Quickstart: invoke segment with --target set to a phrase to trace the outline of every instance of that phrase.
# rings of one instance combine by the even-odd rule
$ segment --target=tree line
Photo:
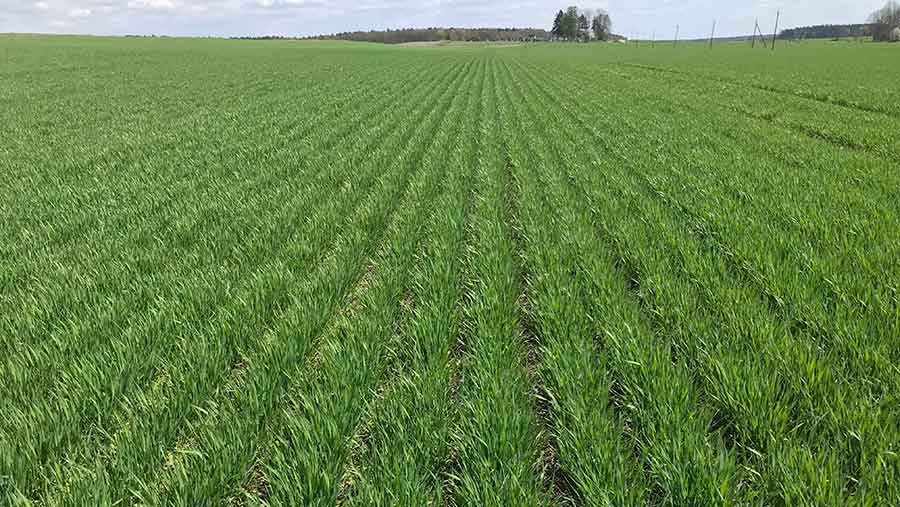
[[[869,24],[851,24],[849,25],[819,25],[799,27],[784,30],[779,33],[779,38],[789,40],[812,39],[833,39],[869,36]]]
[[[871,14],[866,24],[824,25],[809,26],[793,28],[781,31],[778,36],[781,39],[791,40],[804,39],[835,39],[857,37],[870,37],[877,42],[900,40],[900,5],[894,0],[889,0],[885,6]]]
[[[796,39],[829,38],[833,39],[855,37],[871,37],[875,42],[896,41],[900,40],[900,5],[894,0],[889,0],[885,6],[870,15],[867,24],[833,25],[822,25],[794,28],[781,31],[778,38],[791,40]]]
[[[558,11],[554,19],[551,33],[555,39],[574,41],[586,41],[591,40],[606,41],[611,39],[612,21],[609,13],[604,10],[580,9],[576,6],[571,6],[564,10]]]
[[[311,37],[320,40],[342,40],[391,44],[415,42],[460,41],[477,42],[500,41],[525,41],[548,40],[550,36],[546,30],[530,28],[450,28],[433,27],[418,29],[414,28],[391,30],[355,31]]]

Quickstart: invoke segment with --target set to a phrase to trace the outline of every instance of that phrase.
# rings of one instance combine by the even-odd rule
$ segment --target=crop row
[[[638,48],[557,45],[444,49],[236,42],[228,54],[215,42],[110,45],[83,40],[57,52],[21,47],[0,100],[48,96],[44,102],[16,102],[11,142],[0,147],[8,177],[0,182],[0,257],[0,435],[0,503],[16,505],[586,505],[891,505],[900,503],[899,347],[896,174],[897,136],[875,123],[895,112],[866,91],[826,98],[760,73],[760,57],[736,48],[754,81],[736,79],[736,68],[711,58],[662,62]]]
[[[659,328],[674,340],[673,354],[704,385],[705,397],[716,410],[708,426],[717,429],[712,442],[722,438],[732,461],[743,464],[736,485],[750,490],[735,492],[741,498],[785,499],[838,504],[846,501],[845,494],[860,502],[896,497],[885,477],[894,474],[895,416],[888,397],[885,401],[865,395],[865,388],[836,375],[843,367],[835,356],[823,356],[814,338],[770,310],[761,291],[735,273],[734,267],[695,229],[681,207],[670,209],[666,194],[646,183],[659,175],[659,162],[677,172],[677,146],[658,145],[655,151],[627,143],[646,140],[629,134],[629,124],[620,122],[600,101],[589,101],[592,118],[585,118],[559,98],[561,89],[579,90],[577,86],[555,81],[551,90],[526,94],[525,99],[542,97],[561,103],[533,111],[567,111],[554,119],[562,131],[572,132],[578,146],[595,146],[571,153],[558,147],[549,160],[563,160],[558,170],[567,174],[575,192],[559,202],[583,202],[594,210],[594,221],[606,245],[617,251],[633,290]],[[877,372],[882,379],[890,379],[894,373],[888,367]],[[570,99],[570,103],[585,104],[584,96]],[[693,151],[689,164],[703,160]],[[667,129],[665,123],[644,130]],[[859,353],[872,357],[860,344]]]
[[[358,154],[341,160],[336,164],[322,157],[312,166],[326,169],[316,184],[296,180],[304,191],[286,203],[283,217],[313,226],[308,229],[293,227],[283,219],[277,227],[266,228],[273,234],[284,232],[288,237],[261,237],[243,244],[258,253],[247,260],[258,258],[261,253],[271,254],[273,245],[281,248],[285,257],[266,260],[252,276],[238,270],[245,263],[239,263],[233,268],[247,286],[221,287],[218,276],[197,273],[197,277],[184,283],[176,277],[170,278],[189,290],[199,313],[193,320],[185,311],[188,300],[172,299],[168,311],[161,310],[143,318],[158,322],[152,326],[141,320],[129,324],[131,332],[112,342],[106,339],[94,357],[81,357],[79,362],[70,361],[55,389],[63,398],[55,395],[44,404],[31,401],[26,415],[10,420],[8,441],[17,445],[27,444],[39,454],[17,453],[8,455],[11,467],[38,467],[42,461],[28,456],[46,455],[49,459],[67,442],[82,442],[85,449],[92,450],[98,442],[91,438],[83,439],[85,426],[77,424],[78,419],[89,423],[92,413],[104,418],[89,425],[101,440],[112,433],[109,428],[135,421],[129,414],[138,408],[159,410],[162,415],[173,407],[151,403],[159,394],[136,392],[136,398],[127,395],[144,384],[149,388],[160,383],[169,388],[190,387],[200,392],[165,392],[182,396],[184,410],[175,414],[181,417],[187,415],[191,400],[216,384],[199,383],[191,374],[205,370],[196,360],[206,360],[211,372],[219,376],[234,362],[243,342],[255,339],[289,302],[292,271],[308,268],[308,263],[322,257],[333,238],[330,230],[345,212],[338,206],[306,216],[303,208],[321,202],[317,197],[330,186],[339,191],[348,205],[355,202],[355,195],[370,188],[365,172],[355,173],[347,169],[361,161],[366,149],[375,144],[358,143]],[[48,430],[48,422],[68,412],[73,425]],[[357,129],[356,134],[383,141],[379,136],[384,129]],[[122,394],[103,392],[111,380],[122,387]],[[210,352],[196,355],[204,341],[202,335],[209,336]],[[395,128],[389,116],[379,118],[385,128]],[[109,411],[96,404],[100,400],[120,409]],[[231,347],[222,341],[222,330],[233,338]],[[205,294],[200,282],[206,279],[206,286],[219,289]],[[219,309],[215,303],[225,296],[230,303]],[[426,80],[419,86],[423,93],[430,91]],[[136,354],[144,360],[129,359],[122,354]],[[151,448],[158,447],[158,441],[144,440]],[[380,169],[375,160],[368,175]],[[297,152],[287,151],[284,156],[297,157]],[[116,438],[110,448],[118,448],[120,439]],[[198,329],[194,326],[207,319],[211,320]],[[360,120],[371,114],[362,109]],[[168,427],[178,427],[177,418]],[[13,477],[28,477],[20,471]],[[79,406],[91,407],[87,414]],[[172,318],[179,313],[183,321]]]

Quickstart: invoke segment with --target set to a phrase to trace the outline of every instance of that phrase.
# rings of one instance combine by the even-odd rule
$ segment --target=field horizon
[[[900,505],[900,66],[900,45],[817,42],[782,44],[776,51],[736,44],[458,44],[421,47],[349,42],[0,35],[0,361],[0,505],[595,506]]]

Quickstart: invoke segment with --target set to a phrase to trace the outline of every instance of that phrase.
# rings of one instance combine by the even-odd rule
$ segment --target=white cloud
[[[69,17],[74,18],[84,18],[89,17],[92,13],[92,9],[80,8],[76,8],[69,11]]]
[[[45,11],[49,9],[49,5],[47,2],[43,1],[38,1],[33,4],[33,7],[38,10]]]
[[[174,9],[175,7],[173,0],[132,0],[128,2],[128,8],[141,9],[164,10]]]
[[[319,0],[256,0],[256,5],[265,8],[280,8],[278,7],[292,8],[323,7],[324,3]]]

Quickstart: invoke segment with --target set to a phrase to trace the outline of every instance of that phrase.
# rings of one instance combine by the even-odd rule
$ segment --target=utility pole
[[[751,48],[755,48],[756,37],[758,26],[758,17],[755,21],[755,24],[752,39]]]
[[[676,30],[674,42],[673,47],[677,47],[679,34],[680,29],[680,25],[676,25]]]
[[[773,35],[772,42],[772,51],[776,50],[775,49],[776,40],[778,31],[778,27],[780,19],[780,10],[778,10],[776,15],[776,19],[775,28]]]
[[[757,22],[757,23],[754,34],[758,32],[760,41],[764,47],[764,48],[768,48],[768,44],[766,40],[766,38],[762,31]]]
[[[716,20],[714,20],[712,28],[712,30],[709,42],[709,48],[712,50],[715,33],[716,25]]]
[[[656,32],[656,30],[654,29],[652,37],[652,48],[655,48]]]

